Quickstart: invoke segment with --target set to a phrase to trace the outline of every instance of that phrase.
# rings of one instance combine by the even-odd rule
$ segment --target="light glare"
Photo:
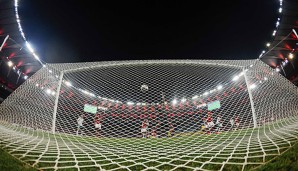
[[[172,102],[173,105],[177,104],[177,99],[174,99]]]
[[[133,102],[127,102],[128,105],[133,105],[135,103]]]
[[[198,95],[194,95],[196,96],[192,97],[192,99],[197,99],[198,97]]]
[[[7,63],[9,67],[12,67],[13,65],[14,64],[10,61],[7,62]]]
[[[275,69],[277,73],[278,72],[281,70],[278,68]]]
[[[239,79],[239,76],[236,76],[231,80],[236,81]]]
[[[31,45],[27,42],[26,41],[26,45],[28,49],[31,53],[34,53],[34,50]]]
[[[253,84],[248,88],[252,89],[256,88],[256,84]]]
[[[294,55],[291,53],[289,53],[289,58],[292,59],[293,59]]]
[[[70,87],[73,85],[68,81],[66,81],[65,84]]]
[[[51,94],[51,90],[49,89],[47,89],[46,92],[47,94]]]

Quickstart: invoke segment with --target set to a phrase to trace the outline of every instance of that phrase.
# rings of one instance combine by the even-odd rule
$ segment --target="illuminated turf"
[[[141,170],[152,167],[161,170],[193,170],[196,168],[215,170],[225,169],[242,170],[248,170],[269,161],[283,152],[297,142],[298,128],[288,128],[289,137],[274,139],[274,142],[278,142],[278,151],[274,143],[269,140],[267,142],[263,141],[262,147],[258,142],[250,142],[250,147],[248,152],[247,142],[250,138],[258,135],[260,131],[265,133],[278,126],[289,122],[286,120],[258,129],[250,129],[233,131],[207,135],[202,132],[193,133],[191,136],[187,135],[180,135],[176,137],[152,139],[132,138],[97,138],[84,136],[60,135],[55,135],[42,131],[34,131],[26,128],[16,127],[7,129],[1,126],[1,130],[6,129],[7,133],[1,135],[1,147],[14,156],[29,163],[35,167],[45,170],[53,170],[53,168],[72,170],[77,170],[79,165],[81,170],[95,170],[99,169],[114,170]],[[9,130],[17,131],[21,135],[27,137],[11,137]],[[40,142],[33,149],[25,148],[31,146],[31,143]],[[244,135],[250,135],[246,140]],[[23,142],[23,146],[16,145]],[[39,149],[47,149],[45,152]],[[147,154],[142,151],[150,151]],[[247,165],[242,165],[245,161]]]

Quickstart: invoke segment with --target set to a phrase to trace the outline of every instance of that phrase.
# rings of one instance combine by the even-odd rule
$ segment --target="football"
[[[148,85],[143,84],[142,86],[141,84],[141,91],[144,92],[148,91],[149,88]]]

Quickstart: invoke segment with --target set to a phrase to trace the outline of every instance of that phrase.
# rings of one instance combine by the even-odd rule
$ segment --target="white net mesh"
[[[61,169],[78,170],[247,170],[260,165],[279,155],[297,142],[297,110],[298,92],[296,87],[282,76],[260,61],[256,60],[236,60],[232,61],[216,60],[161,60],[159,61],[136,61],[80,63],[70,64],[50,64],[40,70],[7,98],[0,106],[0,145],[18,158],[42,170],[57,170]]]

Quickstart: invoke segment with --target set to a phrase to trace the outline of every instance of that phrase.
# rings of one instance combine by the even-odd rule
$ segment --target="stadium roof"
[[[284,0],[279,10],[281,14],[280,18],[277,19],[276,24],[276,30],[274,30],[272,34],[274,39],[270,42],[270,44],[264,52],[260,55],[260,59],[264,62],[270,66],[274,68],[280,68],[282,74],[296,85],[298,84],[298,77],[296,68],[298,67],[297,62],[297,58],[289,59],[290,52],[296,57],[298,48],[298,39],[297,35],[298,27],[298,1],[294,0]]]
[[[0,0],[0,44],[2,48],[0,50],[1,60],[0,67],[1,71],[0,78],[0,87],[1,91],[0,96],[1,97],[0,102],[4,99],[14,90],[43,66],[43,62],[39,58],[34,52],[30,45],[27,41],[20,22],[18,12],[17,0],[13,1],[9,0]],[[272,38],[271,42],[268,42],[268,47],[263,47],[265,48],[259,59],[274,68],[278,68],[281,74],[297,85],[298,83],[298,75],[296,69],[298,64],[297,59],[298,41],[296,31],[298,31],[298,2],[295,0],[280,0],[280,10],[279,8],[280,15],[276,22],[276,27],[272,34]],[[291,53],[295,57],[292,59],[288,59]]]

